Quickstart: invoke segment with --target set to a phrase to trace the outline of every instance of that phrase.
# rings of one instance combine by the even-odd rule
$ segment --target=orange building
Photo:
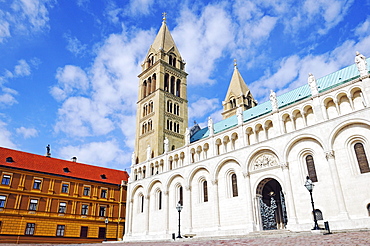
[[[107,240],[119,240],[123,236],[125,221],[127,183],[128,177],[127,172],[84,164],[77,162],[76,158],[72,158],[71,162],[46,156],[42,156],[0,147],[0,242],[5,243],[75,243],[100,242],[107,238]]]

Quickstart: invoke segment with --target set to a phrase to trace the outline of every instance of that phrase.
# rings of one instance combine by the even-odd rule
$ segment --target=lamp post
[[[179,201],[176,206],[177,212],[178,210],[179,217],[178,222],[179,220],[178,225],[178,234],[177,238],[183,238],[181,237],[180,228],[180,214],[183,207],[180,202],[181,201]]]
[[[311,230],[318,230],[320,229],[318,225],[315,211],[313,198],[312,193],[314,186],[313,181],[312,183],[312,179],[311,181],[308,175],[306,179],[306,181],[304,185],[310,193],[312,208],[313,212],[314,224],[314,228]]]
[[[105,237],[104,241],[107,241],[107,226],[109,222],[108,217],[106,217],[105,220]]]

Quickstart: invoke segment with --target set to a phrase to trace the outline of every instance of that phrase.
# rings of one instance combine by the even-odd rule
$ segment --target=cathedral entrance
[[[260,182],[257,188],[257,196],[259,205],[260,213],[260,223],[263,230],[268,230],[285,229],[287,222],[287,216],[285,202],[285,198],[281,186],[277,180],[270,178],[266,178]]]

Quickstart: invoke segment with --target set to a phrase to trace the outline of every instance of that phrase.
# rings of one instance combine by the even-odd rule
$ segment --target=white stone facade
[[[355,143],[361,143],[368,161],[370,157],[370,79],[368,74],[311,97],[302,100],[226,130],[212,135],[144,162],[132,166],[128,187],[127,210],[124,241],[140,240],[169,239],[178,229],[178,213],[176,209],[177,202],[182,198],[183,208],[181,215],[181,234],[193,233],[198,237],[206,236],[239,235],[263,229],[259,200],[268,181],[275,180],[280,186],[285,199],[287,222],[276,225],[276,229],[287,229],[295,231],[307,231],[313,228],[313,220],[310,196],[304,185],[308,172],[306,158],[308,154],[313,157],[317,178],[313,192],[315,207],[321,211],[324,220],[319,220],[319,225],[328,220],[332,230],[360,228],[370,228],[369,206],[370,202],[370,172],[361,173],[354,148]],[[237,196],[233,196],[232,174],[236,175]]]

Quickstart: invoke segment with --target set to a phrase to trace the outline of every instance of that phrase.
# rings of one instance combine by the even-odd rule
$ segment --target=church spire
[[[238,69],[236,59],[234,59],[234,71],[223,104],[224,109],[222,113],[224,119],[225,119],[231,116],[236,115],[236,110],[238,107],[242,107],[243,111],[257,105],[256,101],[254,100],[253,96],[244,80],[241,75]]]
[[[167,18],[167,14],[163,12],[162,24],[152,44],[149,49],[142,66],[142,71],[139,75],[139,87],[137,107],[137,117],[135,151],[133,155],[133,163],[141,163],[166,152],[184,146],[185,142],[185,130],[188,126],[187,82],[186,81],[185,63],[180,54],[169,30],[166,23]]]

